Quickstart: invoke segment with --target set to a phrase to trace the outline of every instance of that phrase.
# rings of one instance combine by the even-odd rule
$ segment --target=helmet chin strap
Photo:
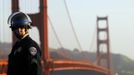
[[[30,34],[26,33],[21,39],[23,39]]]

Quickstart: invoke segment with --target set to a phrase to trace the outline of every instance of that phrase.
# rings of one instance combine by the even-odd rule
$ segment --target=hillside
[[[8,54],[9,54],[9,53],[11,49],[11,43],[0,43],[0,59],[6,59]]]

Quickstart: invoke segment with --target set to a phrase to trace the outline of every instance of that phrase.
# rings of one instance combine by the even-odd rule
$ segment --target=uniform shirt
[[[32,40],[29,36],[26,36],[26,37],[19,41],[15,43],[15,44],[12,49],[10,55],[9,53],[8,66],[7,75],[42,75],[41,64],[41,51],[39,47],[36,42]]]

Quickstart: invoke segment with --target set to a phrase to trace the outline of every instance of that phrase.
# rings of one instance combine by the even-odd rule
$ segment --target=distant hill
[[[53,58],[55,60],[61,59],[64,60],[68,59],[66,60],[73,60],[82,61],[93,62],[94,64],[96,57],[96,53],[91,52],[83,51],[80,52],[78,49],[74,49],[73,51],[68,49],[62,48],[56,49],[50,48],[49,52],[52,59]],[[112,54],[112,68],[116,73],[117,71],[118,75],[134,75],[134,60],[132,60],[129,58],[123,55],[119,54]],[[7,43],[6,43],[1,44],[0,42],[0,59],[7,59],[7,57],[10,52],[11,48],[11,44]]]
[[[0,59],[6,59],[7,57],[7,56],[11,50],[11,43],[0,43]]]
[[[131,59],[126,56],[119,54],[112,54],[112,63],[113,69],[115,69],[118,73],[119,71],[120,75],[134,75],[134,60]]]

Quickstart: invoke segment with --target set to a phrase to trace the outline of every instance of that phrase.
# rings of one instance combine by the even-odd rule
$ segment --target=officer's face
[[[13,31],[16,37],[19,39],[23,38],[23,37],[26,33],[26,29],[24,28],[18,28]]]

